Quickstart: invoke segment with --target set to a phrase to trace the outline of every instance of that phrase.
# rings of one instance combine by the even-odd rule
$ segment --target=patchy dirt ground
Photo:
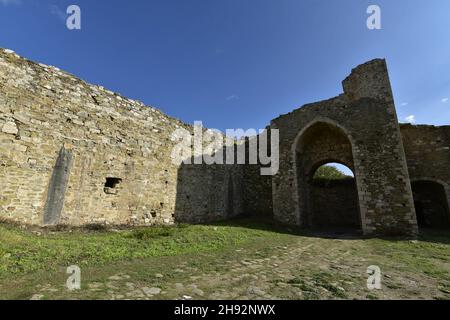
[[[331,238],[314,234],[292,234],[285,230],[267,231],[263,235],[234,247],[228,246],[215,250],[170,256],[162,256],[81,267],[81,290],[69,291],[66,287],[67,271],[64,266],[55,271],[39,271],[0,279],[0,298],[7,299],[215,299],[450,299],[450,233],[432,233],[422,235],[420,240],[378,239],[359,239],[342,235]],[[380,266],[382,290],[368,290],[367,285],[367,268],[372,265]]]

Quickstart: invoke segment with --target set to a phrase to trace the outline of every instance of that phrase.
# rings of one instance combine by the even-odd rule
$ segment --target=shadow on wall
[[[450,212],[446,192],[444,186],[434,181],[418,180],[411,183],[419,228],[450,229]]]
[[[202,164],[195,164],[195,158],[191,158],[191,164],[183,163],[178,169],[176,198],[175,207],[175,221],[185,223],[200,223],[228,219],[237,215],[243,214],[242,201],[242,166],[213,164],[212,165]]]
[[[355,172],[352,144],[347,134],[339,127],[334,124],[318,121],[300,132],[293,146],[294,150],[296,181],[300,219],[302,226],[308,228],[323,228],[332,230],[347,229],[361,230],[361,222],[357,187],[355,178],[330,180],[329,177],[321,180],[315,179],[315,175],[319,169],[324,169],[327,164],[334,162],[346,166],[350,171]]]
[[[238,216],[257,216],[272,217],[272,185],[270,176],[262,176],[260,172],[261,166],[257,164],[253,165],[247,165],[237,164],[236,145],[225,147],[221,150],[225,156],[231,147],[235,155],[233,164],[204,164],[204,155],[191,158],[180,165],[178,170],[175,206],[175,222],[182,223],[204,223],[229,219]],[[248,159],[248,143],[246,143],[246,159]]]

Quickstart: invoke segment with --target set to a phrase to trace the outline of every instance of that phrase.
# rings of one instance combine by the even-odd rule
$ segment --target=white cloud
[[[405,121],[409,123],[414,124],[416,123],[416,120],[414,115],[409,115],[411,116],[407,116],[405,119]]]
[[[67,18],[67,14],[61,9],[57,6],[55,5],[51,5],[50,8],[50,12],[51,14],[56,16],[57,17],[61,20],[65,22]]]
[[[406,106],[410,103],[406,102],[404,102],[400,104],[402,105],[400,106]]]
[[[443,103],[447,103],[449,100],[449,98],[444,98],[440,101]]]
[[[235,94],[233,94],[229,96],[225,99],[228,101],[234,100],[238,100],[239,98],[239,96]]]
[[[0,4],[4,6],[12,5],[16,5],[21,4],[21,0],[0,0]]]

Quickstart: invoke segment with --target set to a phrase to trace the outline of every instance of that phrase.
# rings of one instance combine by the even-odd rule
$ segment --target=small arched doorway
[[[426,228],[445,229],[450,228],[450,213],[446,191],[444,185],[438,182],[430,180],[415,180],[411,184],[416,212],[417,220],[419,228]]]
[[[327,163],[317,168],[311,175],[312,179],[309,180],[310,199],[311,225],[313,228],[330,229],[338,229],[355,230],[360,229],[361,225],[358,200],[358,196],[354,174],[351,169],[344,165],[337,163]]]
[[[361,229],[361,220],[357,187],[354,165],[352,144],[349,136],[342,128],[330,121],[317,121],[308,126],[298,135],[293,147],[295,160],[295,179],[297,190],[299,222],[303,227],[316,228],[324,228],[332,230],[343,229]],[[342,179],[322,179],[314,179],[320,178],[320,174],[334,169],[322,169],[329,163],[335,168],[341,168],[337,173]]]

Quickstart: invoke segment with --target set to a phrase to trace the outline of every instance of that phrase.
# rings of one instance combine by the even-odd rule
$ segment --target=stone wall
[[[246,165],[243,172],[244,176],[244,183],[242,192],[244,207],[243,211],[245,215],[254,216],[260,216],[268,218],[272,217],[273,213],[272,198],[272,183],[271,176],[264,175],[260,175],[261,165]]]
[[[450,126],[443,126],[439,127],[427,125],[418,125],[402,124],[400,127],[404,144],[409,173],[412,182],[433,182],[438,184],[445,190],[448,206],[450,209]],[[424,195],[421,195],[416,192],[417,196],[423,198]],[[450,221],[450,213],[448,218]]]
[[[166,115],[156,109],[128,99],[101,87],[89,84],[53,67],[34,63],[6,50],[0,50],[0,218],[31,224],[68,224],[75,225],[97,223],[140,225],[151,225],[157,223],[171,224],[178,214],[183,221],[194,221],[219,219],[242,211],[239,197],[242,175],[241,170],[235,166],[218,166],[211,168],[196,167],[192,170],[172,164],[171,153],[175,142],[170,139],[176,129],[183,128],[192,132],[192,127]],[[236,195],[233,208],[229,209],[231,195]]]
[[[243,168],[244,181],[242,193],[244,206],[243,208],[245,215],[252,216],[259,216],[267,218],[271,218],[273,214],[272,183],[271,175],[261,175],[261,170],[262,166],[258,157],[257,164],[246,164]],[[254,144],[259,155],[260,140],[260,136],[256,136],[245,140],[245,148],[246,159],[249,161],[251,145]],[[270,154],[270,143],[267,144],[268,150],[268,154]],[[268,131],[268,141],[270,141],[270,131]]]
[[[358,197],[355,179],[324,180],[320,179],[312,182],[310,197],[311,197],[313,217],[311,225],[314,227],[331,229],[335,228],[354,229],[359,229],[361,226],[358,204]]]
[[[352,148],[352,165],[347,164],[349,156],[343,158],[332,148],[318,156],[310,155],[317,163],[309,166],[317,166],[331,160],[345,164],[354,170],[357,183],[362,229],[365,234],[417,234],[417,225],[412,194],[405,156],[385,61],[377,59],[355,68],[349,77],[343,82],[344,94],[332,99],[307,105],[272,121],[271,127],[280,130],[280,172],[273,177],[274,216],[278,220],[289,223],[308,226],[308,208],[305,188],[308,170],[297,172],[302,153],[301,142],[304,134],[310,129],[317,125],[333,127],[350,141]],[[335,155],[340,159],[332,159]]]
[[[182,164],[179,170],[177,185],[175,209],[176,222],[193,222],[197,223],[228,219],[244,213],[243,200],[243,166],[231,165],[208,165]]]

